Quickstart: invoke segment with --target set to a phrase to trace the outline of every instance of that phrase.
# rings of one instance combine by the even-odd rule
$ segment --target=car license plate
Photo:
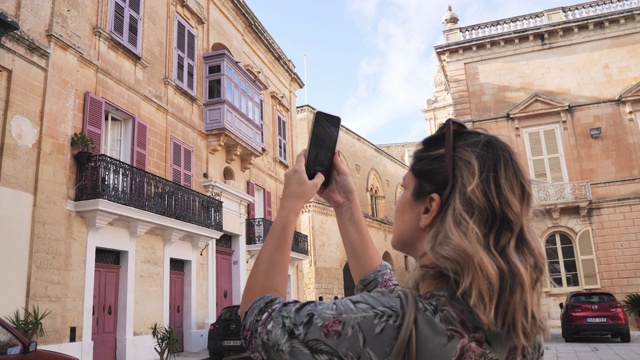
[[[241,340],[231,341],[227,340],[229,341],[222,341],[223,346],[224,345],[233,346],[237,346],[241,345]]]
[[[602,323],[606,322],[606,318],[586,318],[587,322],[598,323]]]

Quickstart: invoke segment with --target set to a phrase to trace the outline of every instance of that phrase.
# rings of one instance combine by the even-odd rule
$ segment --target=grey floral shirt
[[[324,302],[306,301],[286,301],[281,298],[268,295],[255,300],[245,314],[242,331],[243,341],[248,351],[255,359],[313,359],[317,360],[342,359],[389,359],[401,325],[402,315],[397,281],[388,263],[383,262],[374,272],[362,278],[356,288],[356,295],[337,300]],[[544,350],[542,336],[528,347],[510,346],[506,335],[485,332],[478,326],[470,309],[461,301],[450,296],[444,291],[434,291],[417,296],[416,328],[417,332],[417,359],[502,359],[511,360],[542,359]]]

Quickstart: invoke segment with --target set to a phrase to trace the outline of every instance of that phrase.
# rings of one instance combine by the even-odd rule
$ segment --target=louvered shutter
[[[175,81],[192,93],[195,93],[196,53],[196,37],[195,33],[180,17],[176,17],[176,34],[175,75]]]
[[[104,100],[92,93],[88,92],[85,95],[84,125],[84,131],[89,138],[93,139],[96,148],[90,151],[95,155],[101,153],[102,146],[102,135],[104,124]]]
[[[255,197],[255,185],[253,181],[249,180],[247,184],[247,194],[253,198]],[[255,217],[255,202],[253,202],[248,204],[248,218],[250,219],[254,219]]]
[[[560,183],[565,182],[563,158],[557,133],[556,128],[549,128],[541,130],[528,130],[526,131],[529,148],[529,160],[533,178],[537,180],[543,180],[552,183]]]
[[[186,56],[187,54],[186,75],[186,84],[187,88],[193,92],[195,91],[195,62],[196,42],[195,33],[187,29]]]
[[[584,289],[589,289],[600,288],[600,284],[597,266],[592,235],[591,228],[587,228],[579,233],[577,237],[578,253],[580,258],[581,272],[581,278]]]
[[[182,175],[183,173],[182,185],[189,188],[192,188],[192,176],[193,172],[192,167],[192,157],[193,151],[187,146],[183,144],[182,150],[183,148],[183,170]]]
[[[137,118],[136,117],[134,128],[134,135],[132,143],[132,164],[139,169],[146,170],[147,139],[147,135],[148,129],[146,123]]]
[[[142,0],[129,0],[128,13],[127,15],[128,21],[127,41],[128,45],[138,53],[140,49],[140,40],[141,20],[141,16]]]
[[[550,182],[555,183],[559,183],[564,182],[564,178],[562,168],[562,161],[558,141],[557,134],[555,129],[547,129],[543,131],[545,148],[546,155],[548,163],[548,170],[549,174]]]
[[[141,13],[143,0],[112,0],[112,12],[110,18],[110,23],[111,31],[115,36],[119,40],[126,46],[137,54],[140,52],[140,45],[142,18]]]
[[[171,159],[172,181],[182,185],[182,145],[174,139],[171,139],[171,155],[172,153]]]
[[[271,192],[265,189],[264,194],[265,192],[265,207],[264,211],[265,215],[265,219],[272,220],[272,203]]]

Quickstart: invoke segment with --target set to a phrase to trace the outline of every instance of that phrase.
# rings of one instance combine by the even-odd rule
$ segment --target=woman
[[[546,329],[540,306],[542,282],[545,274],[545,256],[540,243],[530,232],[531,193],[529,181],[509,146],[496,137],[486,133],[469,130],[460,121],[449,119],[436,133],[424,140],[402,182],[404,190],[396,205],[393,227],[392,247],[415,259],[418,264],[412,286],[417,302],[415,325],[418,359],[542,359]],[[382,261],[368,233],[351,177],[340,160],[338,151],[335,157],[332,178],[329,188],[321,189],[322,173],[309,182],[304,171],[304,153],[298,155],[295,166],[286,173],[281,207],[248,279],[241,303],[241,312],[244,316],[243,338],[249,351],[265,359],[388,359],[398,337],[404,313],[396,279],[389,265]],[[357,284],[356,295],[331,302],[303,302],[283,300],[286,291],[288,258],[297,218],[304,205],[317,193],[333,206],[353,277]]]

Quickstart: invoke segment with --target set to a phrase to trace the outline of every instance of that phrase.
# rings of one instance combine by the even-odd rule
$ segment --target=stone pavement
[[[550,338],[545,343],[545,356],[543,360],[640,360],[640,331],[631,331],[631,342],[626,344],[621,343],[619,339],[612,339],[607,337],[587,338],[577,338],[577,342],[573,343],[565,343],[561,336],[560,329],[552,329]],[[177,356],[175,360],[205,360],[209,359],[207,349],[198,352],[190,353],[182,353]],[[224,360],[243,359],[251,359],[242,355],[226,356]]]

